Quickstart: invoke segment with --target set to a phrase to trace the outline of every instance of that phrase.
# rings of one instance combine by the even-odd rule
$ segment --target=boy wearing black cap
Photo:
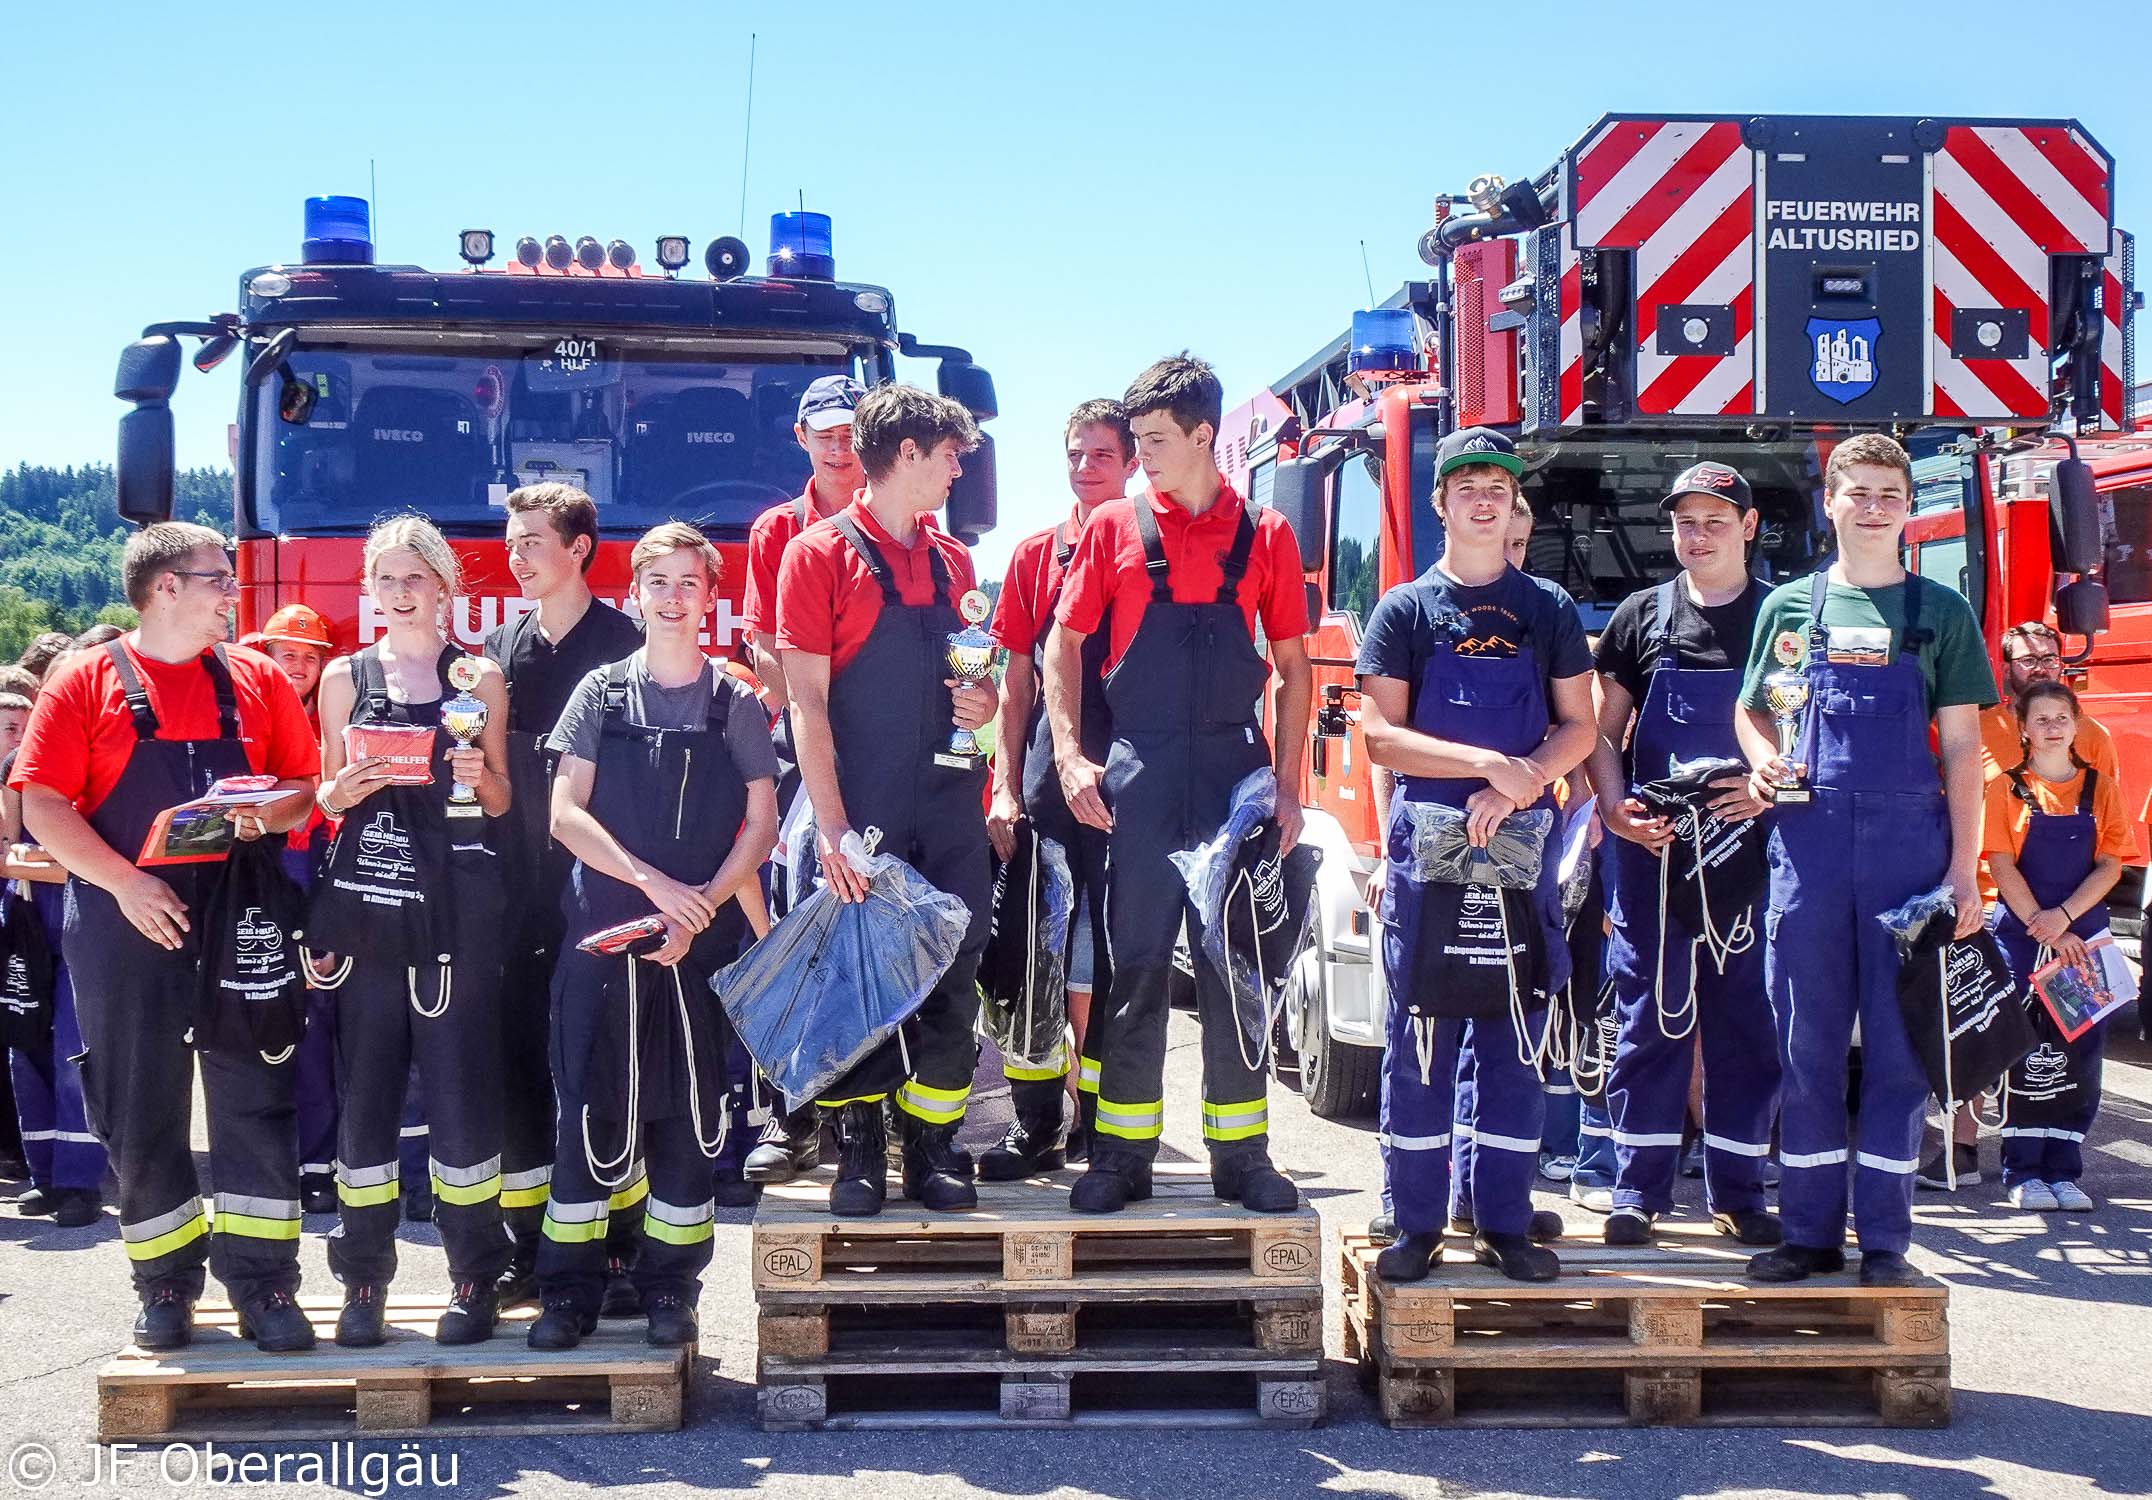
[[[1610,971],[1620,1028],[1606,1091],[1617,1161],[1614,1206],[1603,1231],[1608,1245],[1646,1243],[1654,1216],[1670,1209],[1698,1031],[1705,1060],[1704,1146],[1706,1198],[1717,1228],[1747,1245],[1776,1245],[1781,1231],[1765,1208],[1762,1162],[1768,1150],[1779,1079],[1774,1029],[1763,973],[1758,889],[1721,864],[1699,869],[1706,921],[1693,923],[1666,898],[1677,839],[1709,856],[1744,836],[1741,826],[1765,811],[1739,768],[1709,783],[1710,800],[1675,816],[1655,814],[1635,795],[1637,786],[1668,777],[1676,764],[1711,757],[1743,761],[1732,722],[1755,619],[1769,586],[1748,573],[1747,551],[1759,521],[1749,485],[1731,466],[1702,461],[1681,472],[1660,506],[1671,517],[1679,574],[1633,594],[1616,609],[1598,645],[1599,737],[1587,766],[1605,825],[1617,837],[1609,850]],[[1723,903],[1707,900],[1715,884]]]
[[[1531,892],[1493,893],[1504,914],[1489,948],[1487,888],[1425,881],[1414,872],[1418,808],[1434,805],[1464,812],[1470,843],[1481,847],[1511,813],[1555,807],[1552,785],[1586,758],[1593,740],[1589,652],[1575,604],[1557,584],[1518,572],[1505,549],[1523,467],[1508,439],[1489,429],[1454,432],[1438,449],[1435,506],[1445,532],[1443,554],[1422,576],[1385,594],[1370,615],[1356,669],[1363,696],[1362,730],[1370,759],[1393,772],[1386,845],[1382,959],[1389,998],[1380,1129],[1399,1239],[1378,1260],[1387,1281],[1423,1280],[1439,1253],[1448,1209],[1453,1140],[1469,1129],[1476,1257],[1514,1280],[1549,1281],[1560,1272],[1555,1254],[1531,1243],[1531,1188],[1545,1118],[1538,1064],[1544,1022],[1534,1018],[1567,977],[1568,959],[1551,848]],[[1470,1052],[1472,1098],[1457,1096],[1460,1052]],[[1532,927],[1517,933],[1509,927],[1511,908]],[[1463,964],[1472,982],[1455,983]]]

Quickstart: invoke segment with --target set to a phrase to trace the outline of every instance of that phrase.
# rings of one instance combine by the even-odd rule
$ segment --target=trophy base
[[[484,816],[484,811],[481,805],[476,802],[462,803],[451,801],[446,807],[446,816],[452,819],[476,819]]]
[[[1809,788],[1805,787],[1778,787],[1773,792],[1771,800],[1774,806],[1801,805],[1809,803],[1812,799],[1812,794]]]
[[[977,769],[980,763],[980,757],[976,754],[965,755],[947,751],[935,753],[933,760],[935,765],[947,768],[968,771]]]

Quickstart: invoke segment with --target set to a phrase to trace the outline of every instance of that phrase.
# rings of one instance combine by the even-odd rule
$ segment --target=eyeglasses
[[[2054,653],[2043,653],[2014,656],[2008,659],[2011,663],[2043,668],[2061,666],[2061,657]]]
[[[227,570],[170,570],[176,576],[212,580],[217,591],[223,594],[235,594],[239,589],[239,580],[234,572]]]

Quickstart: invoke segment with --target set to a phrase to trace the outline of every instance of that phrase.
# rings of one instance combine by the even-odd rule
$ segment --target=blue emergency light
[[[307,264],[346,264],[369,265],[374,262],[374,248],[370,235],[370,215],[368,201],[354,196],[331,196],[308,197],[304,205],[304,234],[300,259]]]
[[[767,274],[773,277],[832,280],[835,274],[830,217],[822,213],[807,211],[786,211],[772,215]]]
[[[1352,314],[1350,346],[1348,352],[1348,372],[1412,370],[1420,367],[1413,313],[1408,308],[1358,310]]]

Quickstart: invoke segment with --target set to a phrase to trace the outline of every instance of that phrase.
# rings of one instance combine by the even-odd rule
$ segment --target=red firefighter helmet
[[[283,641],[317,647],[326,654],[333,652],[333,639],[327,620],[308,605],[295,603],[280,608],[271,615],[260,634],[264,642]]]

